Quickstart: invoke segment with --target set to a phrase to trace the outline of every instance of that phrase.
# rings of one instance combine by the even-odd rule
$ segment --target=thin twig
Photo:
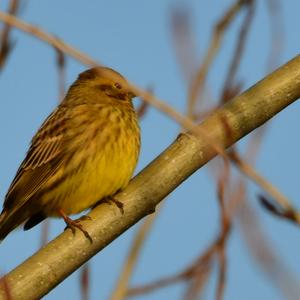
[[[183,75],[187,82],[190,82],[192,77],[195,72],[195,68],[197,60],[195,38],[195,34],[192,28],[193,15],[191,10],[186,6],[181,5],[175,7],[171,10],[170,23],[171,35],[173,39],[174,48],[179,67],[181,68]]]
[[[275,287],[280,289],[283,294],[284,299],[295,300],[299,299],[300,290],[299,287],[299,282],[282,261],[281,261],[276,252],[276,247],[272,246],[268,240],[263,230],[264,228],[262,224],[260,224],[259,216],[255,212],[253,208],[249,206],[248,201],[244,201],[240,207],[239,220],[242,238],[244,238],[248,249],[257,262],[257,264],[264,272],[274,285]]]
[[[81,290],[82,300],[89,300],[90,281],[90,270],[89,263],[85,263],[81,269],[80,276],[80,284]]]
[[[136,112],[139,119],[141,119],[145,116],[148,111],[149,107],[149,103],[142,100],[139,106],[136,108]],[[154,89],[153,86],[150,85],[147,89],[148,92],[152,94],[154,93]]]
[[[59,98],[59,102],[62,100],[65,94],[65,72],[66,64],[65,57],[64,53],[60,50],[56,48],[55,47],[57,57],[56,62],[58,72],[58,76]]]
[[[173,275],[159,279],[149,284],[142,285],[135,287],[130,288],[127,292],[127,297],[134,297],[143,294],[150,293],[154,291],[182,281],[187,281],[195,279],[193,278],[201,277],[202,282],[202,286],[204,286],[204,283],[211,269],[212,260],[217,248],[217,241],[214,241],[207,249],[204,253],[199,256],[196,260],[187,267],[186,267],[181,271],[174,275]],[[191,297],[190,294],[186,294],[185,299],[189,299]],[[194,275],[199,275],[197,277]],[[197,283],[200,284],[200,281]]]
[[[9,55],[13,48],[14,44],[10,39],[11,26],[10,25],[6,23],[1,31],[0,42],[1,47],[0,48],[0,70],[2,69]],[[8,12],[11,16],[17,14],[19,6],[19,0],[11,0],[9,5]]]
[[[284,46],[286,45],[284,32],[283,15],[282,10],[283,12],[281,1],[277,0],[268,0],[266,2],[268,6],[267,12],[269,13],[270,19],[271,38],[270,49],[269,53],[267,57],[267,64],[266,69],[267,73],[271,72],[276,68],[279,63],[281,55],[283,52]]]
[[[221,232],[219,241],[218,246],[218,250],[219,272],[217,286],[216,300],[220,300],[223,298],[225,286],[227,266],[226,246],[230,231],[231,225],[231,221],[227,212],[227,208],[225,196],[225,189],[229,187],[229,167],[224,166],[223,171],[223,175],[222,173],[218,182],[218,196],[219,204],[221,215],[221,220],[220,224]]]
[[[207,248],[202,255],[200,255],[198,259],[185,271],[188,276],[182,277],[187,283],[188,285],[183,297],[184,300],[193,300],[198,299],[200,295],[204,292],[205,287],[211,274],[214,260],[217,249],[218,240],[216,240]]]
[[[46,42],[62,52],[66,53],[70,56],[86,65],[91,66],[99,66],[101,63],[93,59],[71,46],[67,44],[58,38],[46,32],[35,26],[29,24],[12,15],[4,13],[5,12],[0,11],[0,20],[11,26],[13,26],[33,36],[37,37],[37,38]]]
[[[300,217],[299,212],[298,212],[294,209],[284,209],[283,207],[279,206],[277,202],[264,195],[258,194],[258,198],[263,207],[273,214],[283,219],[286,219],[294,223],[299,224]]]
[[[249,206],[246,195],[245,184],[245,179],[239,178],[240,183],[237,183],[237,187],[241,187],[240,194],[240,207],[238,219],[242,224],[243,237],[245,240],[252,255],[262,269],[274,283],[275,286],[280,288],[285,296],[289,299],[297,299],[299,293],[298,282],[285,265],[283,261],[276,255],[275,248],[271,246],[267,238],[263,232],[263,228],[259,221],[259,216],[255,214],[253,209]],[[255,131],[248,145],[245,156],[248,160],[248,164],[254,165],[254,161],[257,156],[258,150],[263,140],[263,135],[265,132],[266,126],[264,126]],[[271,263],[266,263],[265,257],[270,258],[275,262],[275,269],[270,265],[274,265]],[[281,280],[282,274],[287,274],[288,279],[284,278]],[[278,284],[277,280],[281,283],[282,284]],[[254,225],[254,229],[250,227]],[[249,220],[253,220],[250,223]]]
[[[140,119],[142,119],[145,115],[147,112],[149,107],[149,103],[148,103],[144,101],[142,101],[140,105],[138,106],[140,107],[137,107],[136,111],[139,118]]]
[[[220,100],[221,100],[221,103],[224,103],[232,98],[232,90],[234,89],[234,85],[235,75],[240,64],[242,56],[244,52],[246,42],[251,25],[254,16],[255,8],[255,0],[249,0],[245,2],[245,7],[247,11],[246,15],[242,24],[236,40],[236,46],[233,53],[229,69],[225,79]]]
[[[230,156],[232,160],[237,166],[239,170],[249,178],[250,178],[260,186],[273,197],[276,201],[283,209],[291,211],[295,211],[295,210],[288,198],[283,195],[278,189],[265,179],[249,164],[244,160],[240,159],[239,155],[235,152],[230,152]],[[300,216],[297,220],[298,223],[300,223]]]
[[[240,184],[231,199],[232,204],[231,207],[231,214],[228,216],[223,200],[224,192],[222,191],[224,182],[223,176],[228,179],[228,174],[224,173],[222,177],[220,190],[219,192],[221,196],[220,202],[221,210],[221,231],[216,240],[214,240],[204,253],[199,256],[195,261],[178,273],[174,275],[162,278],[151,283],[135,287],[130,288],[127,293],[127,297],[132,297],[153,292],[158,289],[164,288],[168,286],[185,280],[188,284],[188,287],[183,298],[186,300],[196,299],[203,289],[211,271],[212,264],[216,254],[220,255],[220,259],[222,260],[221,267],[220,287],[218,289],[219,299],[222,294],[224,285],[226,264],[224,253],[222,249],[225,249],[225,245],[229,237],[231,226],[231,218],[233,217],[237,204],[241,194],[240,187]]]
[[[245,4],[246,0],[237,0],[228,10],[217,23],[215,27],[211,41],[208,49],[202,63],[197,72],[194,79],[191,84],[189,91],[189,105],[187,115],[193,119],[193,116],[195,112],[195,105],[198,97],[200,97],[204,86],[207,75],[212,63],[218,52],[220,48],[221,42],[224,36],[226,30],[231,23],[234,19],[237,14]]]
[[[122,269],[114,290],[110,298],[112,300],[121,300],[125,298],[132,275],[140,254],[142,248],[147,237],[149,233],[152,228],[153,224],[156,219],[156,214],[152,214],[146,218],[146,219],[141,225],[138,230],[132,243],[130,251],[125,261],[124,265]]]
[[[201,136],[201,138],[205,138],[211,146],[220,156],[226,160],[228,160],[227,155],[220,143],[212,139],[207,132],[200,130],[196,123],[192,121],[189,117],[187,117],[180,113],[171,106],[170,106],[164,101],[159,99],[152,94],[146,91],[133,87],[135,88],[139,97],[170,117],[187,130],[191,131],[197,136]]]

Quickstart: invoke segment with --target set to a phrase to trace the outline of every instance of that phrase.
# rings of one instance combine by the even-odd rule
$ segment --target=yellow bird
[[[132,102],[134,94],[132,89],[124,77],[112,69],[97,66],[80,74],[78,78],[70,87],[63,101],[44,122],[41,127],[33,138],[28,152],[7,192],[0,217],[0,240],[4,239],[13,229],[25,222],[24,230],[28,230],[50,216],[61,216],[72,230],[77,228],[89,236],[78,221],[70,219],[68,215],[79,213],[112,196],[127,185],[134,171],[138,158],[140,147],[140,130]]]

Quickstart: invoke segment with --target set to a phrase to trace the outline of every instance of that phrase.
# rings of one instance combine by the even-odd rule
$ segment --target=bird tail
[[[0,216],[0,242],[12,231],[24,221],[14,214],[10,214],[5,210],[3,210]],[[18,220],[18,222],[15,221]]]
[[[1,215],[0,216],[0,241],[1,241],[5,238],[8,233],[5,234],[5,230],[3,230],[5,226],[5,221],[7,214],[7,212],[6,211],[2,211]]]

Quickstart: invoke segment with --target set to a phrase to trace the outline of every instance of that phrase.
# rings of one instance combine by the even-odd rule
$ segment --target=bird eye
[[[115,83],[114,86],[118,89],[122,89],[122,88],[121,84],[117,83]]]

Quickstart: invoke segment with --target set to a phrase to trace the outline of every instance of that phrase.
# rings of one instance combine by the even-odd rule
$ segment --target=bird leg
[[[119,209],[122,214],[124,214],[124,204],[111,196],[109,196],[105,198],[100,201],[100,203],[103,202],[101,203],[106,203],[110,205],[115,204]]]
[[[71,229],[73,234],[75,234],[75,232],[76,228],[80,230],[91,243],[92,243],[92,239],[88,232],[87,231],[83,229],[82,224],[80,224],[81,221],[86,220],[91,220],[91,217],[87,216],[81,216],[79,219],[73,220],[67,216],[63,210],[62,209],[58,209],[58,213],[64,220],[67,226],[66,229],[69,228]]]

